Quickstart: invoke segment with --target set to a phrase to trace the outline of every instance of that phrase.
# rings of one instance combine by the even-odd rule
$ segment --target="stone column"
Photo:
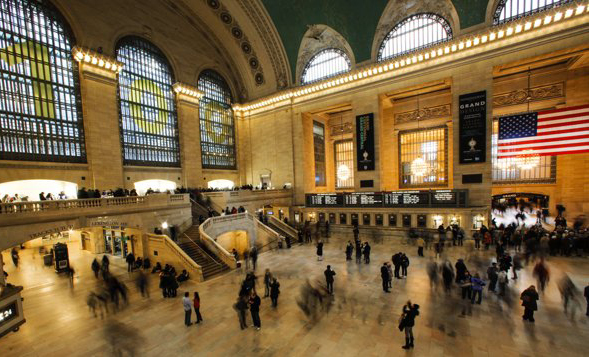
[[[453,109],[453,116],[452,125],[448,128],[453,130],[452,143],[452,154],[453,176],[453,187],[456,189],[469,189],[469,202],[470,206],[486,207],[490,208],[492,195],[492,169],[491,146],[492,126],[493,116],[492,111],[493,79],[492,68],[485,63],[478,66],[470,66],[468,71],[459,72],[454,74],[452,83]],[[486,161],[483,163],[471,164],[459,164],[459,95],[481,91],[485,89],[487,98],[486,103],[487,116],[486,137]],[[470,184],[462,184],[462,176],[466,174],[482,174],[482,183]]]
[[[80,63],[81,91],[83,105],[85,140],[88,165],[88,170],[90,174],[89,186],[101,189],[113,189],[119,187],[124,187],[124,180],[119,118],[119,113],[117,93],[117,78],[115,72],[96,67],[83,62]]]
[[[181,159],[183,182],[183,187],[199,187],[204,186],[202,172],[202,165],[200,141],[199,107],[198,102],[198,98],[182,93],[177,93],[177,106]]]
[[[380,142],[380,127],[381,113],[379,99],[378,95],[372,92],[368,92],[365,96],[360,93],[352,99],[353,116],[354,150],[354,183],[355,191],[377,191],[381,190],[381,186]],[[356,116],[366,114],[373,113],[374,119],[375,167],[375,171],[358,171],[356,153],[357,149],[356,126]],[[373,180],[373,187],[365,188],[360,188],[360,180]]]

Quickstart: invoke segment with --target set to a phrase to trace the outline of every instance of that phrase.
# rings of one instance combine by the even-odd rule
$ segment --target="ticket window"
[[[332,224],[336,224],[336,217],[335,213],[329,213],[329,223]]]
[[[300,218],[300,214],[299,212],[295,212],[294,215],[294,217],[295,223],[300,224],[301,222]]]
[[[402,217],[402,223],[403,227],[411,227],[411,215],[407,214],[404,214]]]
[[[427,227],[427,215],[423,214],[419,214],[421,215],[417,215],[417,226],[423,228]]]
[[[347,214],[343,213],[340,213],[339,217],[339,221],[341,225],[346,225],[347,223]]]
[[[358,225],[359,223],[358,214],[353,213],[352,215],[351,213],[351,224],[354,225]]]
[[[460,227],[461,225],[461,223],[460,216],[450,216],[450,222],[449,220],[450,225],[456,225]]]
[[[370,225],[371,223],[371,215],[369,214],[363,214],[363,225]]]
[[[319,213],[318,218],[319,216],[319,221],[320,223],[324,223],[325,221],[325,213]]]
[[[443,224],[443,217],[440,215],[436,215],[434,216],[433,217],[434,227],[436,228]]]
[[[483,224],[484,220],[484,219],[482,215],[478,215],[473,217],[473,229],[477,229],[477,230],[481,228]]]
[[[381,214],[376,214],[375,217],[375,225],[378,226],[383,226],[383,215]]]
[[[397,225],[397,214],[389,214],[389,226],[394,227],[398,226]]]

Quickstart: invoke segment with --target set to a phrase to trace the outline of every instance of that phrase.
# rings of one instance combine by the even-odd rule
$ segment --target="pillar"
[[[354,136],[354,183],[355,191],[377,191],[381,190],[381,174],[380,151],[380,140],[381,114],[379,96],[373,92],[369,92],[364,95],[360,93],[352,99]],[[356,136],[356,116],[373,113],[374,121],[375,170],[371,171],[358,171],[357,162],[358,162],[357,153],[357,145],[358,139]],[[359,182],[363,180],[373,180],[373,187],[361,188]]]
[[[81,62],[80,67],[81,94],[83,103],[84,124],[86,151],[91,184],[92,188],[107,189],[119,187],[124,187],[123,161],[122,156],[117,89],[117,73]]]
[[[207,186],[203,183],[202,168],[200,138],[199,111],[198,98],[179,92],[177,95],[177,107],[178,121],[181,156],[181,162],[183,181],[183,187],[202,187]]]
[[[492,108],[493,84],[493,76],[492,72],[493,68],[486,63],[480,63],[482,64],[469,66],[467,70],[455,73],[452,80],[452,106],[453,118],[448,130],[454,132],[451,137],[452,153],[452,162],[453,188],[458,189],[469,189],[469,206],[486,207],[490,208],[492,196],[492,167],[491,148],[492,126],[493,119]],[[481,91],[486,90],[486,159],[484,163],[464,164],[460,164],[459,159],[459,132],[460,128],[459,117],[459,99],[460,95]],[[468,184],[462,184],[462,176],[468,174],[482,174],[482,183]]]

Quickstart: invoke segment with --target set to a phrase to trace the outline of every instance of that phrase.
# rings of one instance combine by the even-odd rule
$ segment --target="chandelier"
[[[427,170],[427,165],[424,159],[420,157],[417,158],[411,162],[411,171],[414,175],[419,177],[425,175]]]
[[[351,172],[349,168],[346,164],[340,164],[337,169],[337,176],[340,181],[345,181],[349,179],[350,178],[350,174]]]
[[[523,155],[516,159],[516,164],[520,169],[525,170],[529,170],[534,168],[538,166],[540,162],[540,157],[536,154],[532,154],[532,150],[530,150],[523,151]]]

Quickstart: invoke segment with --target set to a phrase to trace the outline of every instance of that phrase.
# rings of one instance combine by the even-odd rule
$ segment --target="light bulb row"
[[[88,49],[84,49],[79,47],[75,47],[72,52],[75,60],[81,63],[85,63],[111,71],[117,73],[121,71],[123,66],[123,63]]]
[[[249,111],[258,109],[293,98],[301,97],[327,89],[351,83],[425,61],[499,40],[553,23],[589,12],[589,7],[585,1],[581,4],[565,7],[561,7],[533,16],[499,26],[476,35],[470,35],[424,50],[399,58],[393,59],[376,65],[372,65],[368,68],[362,68],[312,84],[278,93],[270,97],[245,105],[234,105],[233,109],[237,111]]]
[[[182,94],[198,99],[202,98],[204,95],[204,93],[196,88],[196,87],[181,83],[177,82],[173,86],[174,91],[178,94]]]

